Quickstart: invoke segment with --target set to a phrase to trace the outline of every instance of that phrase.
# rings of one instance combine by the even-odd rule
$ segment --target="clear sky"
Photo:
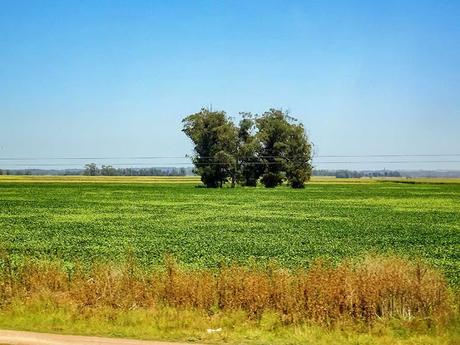
[[[243,111],[260,113],[271,107],[287,109],[306,125],[318,155],[414,154],[460,154],[460,1],[254,1],[69,1],[0,0],[0,157],[182,156],[191,152],[192,146],[181,131],[181,118],[206,106],[226,110],[231,116]],[[321,168],[460,168],[460,163],[424,164],[362,164],[349,165],[319,164]],[[332,161],[318,157],[317,161]],[[460,160],[458,156],[446,160]]]

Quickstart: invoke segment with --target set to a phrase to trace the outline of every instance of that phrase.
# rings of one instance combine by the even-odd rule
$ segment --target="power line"
[[[446,160],[442,161],[436,160],[432,160],[416,161],[412,160],[410,161],[323,161],[315,162],[313,163],[322,164],[338,164],[342,163],[346,164],[363,163],[387,163],[391,164],[396,163],[394,164],[405,163],[460,163],[460,160]]]
[[[313,161],[314,164],[410,164],[433,163],[460,163],[460,160],[421,160],[415,161],[399,160],[397,161]],[[139,166],[156,167],[166,167],[170,166],[191,167],[195,165],[232,165],[231,163],[219,162],[206,162],[193,164],[189,162],[172,162],[159,164],[155,163],[136,162],[134,163],[120,163],[108,164],[111,166],[126,166],[135,167]],[[21,163],[17,164],[11,164],[6,166],[11,167],[71,167],[69,166],[77,167],[81,167],[81,164],[69,163],[48,163],[28,164]],[[281,162],[245,162],[242,164],[251,165],[272,165],[281,164]],[[290,161],[291,163],[299,164],[308,162],[304,161]]]
[[[449,157],[460,156],[460,154],[378,154],[380,155],[375,154],[373,155],[319,155],[315,157],[328,158],[369,158],[390,157]]]
[[[125,160],[144,160],[167,159],[175,159],[192,158],[185,154],[184,156],[114,156],[92,157],[0,157],[0,161],[28,161],[51,160]],[[460,153],[453,153],[451,154],[443,153],[441,154],[379,154],[357,155],[316,155],[315,158],[374,158],[397,157],[460,157]],[[259,156],[262,158],[284,158],[281,156],[270,156]],[[200,156],[204,159],[212,159],[215,157],[209,156]]]
[[[0,157],[0,160],[5,161],[22,161],[53,160],[109,160],[136,159],[142,160],[151,159],[174,159],[187,158],[187,156],[131,156],[127,156],[121,157],[122,156],[118,157]]]

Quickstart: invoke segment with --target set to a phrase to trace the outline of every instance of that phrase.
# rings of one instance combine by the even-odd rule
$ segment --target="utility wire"
[[[116,156],[94,157],[0,157],[0,161],[29,161],[52,160],[125,160],[143,160],[166,159],[176,159],[191,158],[191,156],[185,155],[183,156]],[[453,153],[451,154],[381,154],[359,155],[316,155],[315,158],[373,158],[396,157],[460,157],[460,153]],[[263,158],[284,158],[280,156],[271,156],[268,155],[259,157]],[[199,158],[208,159],[212,159],[215,157],[209,156],[202,156]]]
[[[376,157],[374,158],[383,157],[449,157],[460,156],[460,154],[378,154],[380,155],[375,154],[373,155],[319,155],[315,157],[328,158],[369,158]]]
[[[460,163],[460,160],[423,160],[415,161],[399,160],[397,161],[313,161],[314,164],[405,164],[412,163],[410,164],[429,163]],[[177,166],[181,167],[185,167],[197,165],[233,165],[232,163],[218,162],[204,162],[202,163],[198,162],[194,164],[187,162],[172,162],[159,164],[155,163],[135,162],[137,163],[120,163],[108,164],[111,166],[127,166],[134,167],[138,166],[159,167]],[[9,167],[67,167],[73,166],[74,167],[81,167],[81,164],[70,163],[68,164],[64,163],[58,164],[60,163],[51,164],[47,163],[29,164],[18,164],[6,165]],[[272,165],[281,164],[281,162],[243,162],[239,164],[250,165]],[[297,164],[308,163],[307,161],[290,161],[288,162]]]

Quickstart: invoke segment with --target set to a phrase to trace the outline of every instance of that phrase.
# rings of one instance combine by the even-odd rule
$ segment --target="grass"
[[[345,258],[354,257],[371,252],[420,258],[441,269],[452,283],[457,284],[460,279],[460,183],[431,183],[409,184],[363,180],[329,181],[321,179],[307,186],[304,190],[251,188],[214,190],[195,188],[196,179],[182,178],[157,178],[13,177],[5,176],[0,179],[0,242],[17,262],[30,258],[57,258],[72,263],[90,264],[94,262],[122,260],[127,248],[131,248],[139,262],[146,267],[158,263],[167,252],[182,262],[194,267],[217,267],[223,263],[235,262],[239,263],[276,261],[286,267],[308,266],[315,258],[322,257],[337,262]]]
[[[141,270],[131,258],[123,265],[96,265],[90,270],[75,270],[71,274],[59,263],[25,263],[20,267],[13,268],[7,256],[3,256],[3,269],[0,275],[0,328],[60,333],[201,342],[207,343],[260,344],[452,344],[459,339],[458,311],[452,293],[441,274],[426,266],[392,257],[368,258],[358,263],[343,262],[338,267],[317,263],[310,268],[290,271],[280,267],[226,267],[216,270],[184,268],[169,259],[152,271]],[[218,333],[207,329],[221,329]]]
[[[381,323],[370,329],[360,329],[343,326],[329,329],[308,324],[287,326],[280,325],[278,319],[271,314],[267,314],[259,321],[247,321],[242,313],[237,312],[212,318],[195,311],[180,311],[166,307],[160,310],[140,310],[116,311],[108,309],[86,314],[82,314],[70,306],[60,307],[53,305],[47,300],[25,304],[20,301],[8,310],[0,311],[0,328],[66,334],[116,337],[121,338],[133,338],[149,340],[162,340],[206,343],[213,344],[237,344],[264,345],[268,344],[279,345],[457,345],[460,340],[458,329],[459,324],[453,324],[446,328],[429,330],[414,323],[410,326],[400,322]],[[215,329],[222,326],[222,332],[211,334],[207,332],[208,327]]]

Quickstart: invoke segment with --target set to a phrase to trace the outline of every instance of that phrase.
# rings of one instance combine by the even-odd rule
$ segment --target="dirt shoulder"
[[[151,341],[146,341],[127,339],[106,338],[98,337],[63,335],[18,331],[4,330],[0,330],[0,344],[11,345],[97,345],[174,345],[186,345],[186,343],[165,342]]]

